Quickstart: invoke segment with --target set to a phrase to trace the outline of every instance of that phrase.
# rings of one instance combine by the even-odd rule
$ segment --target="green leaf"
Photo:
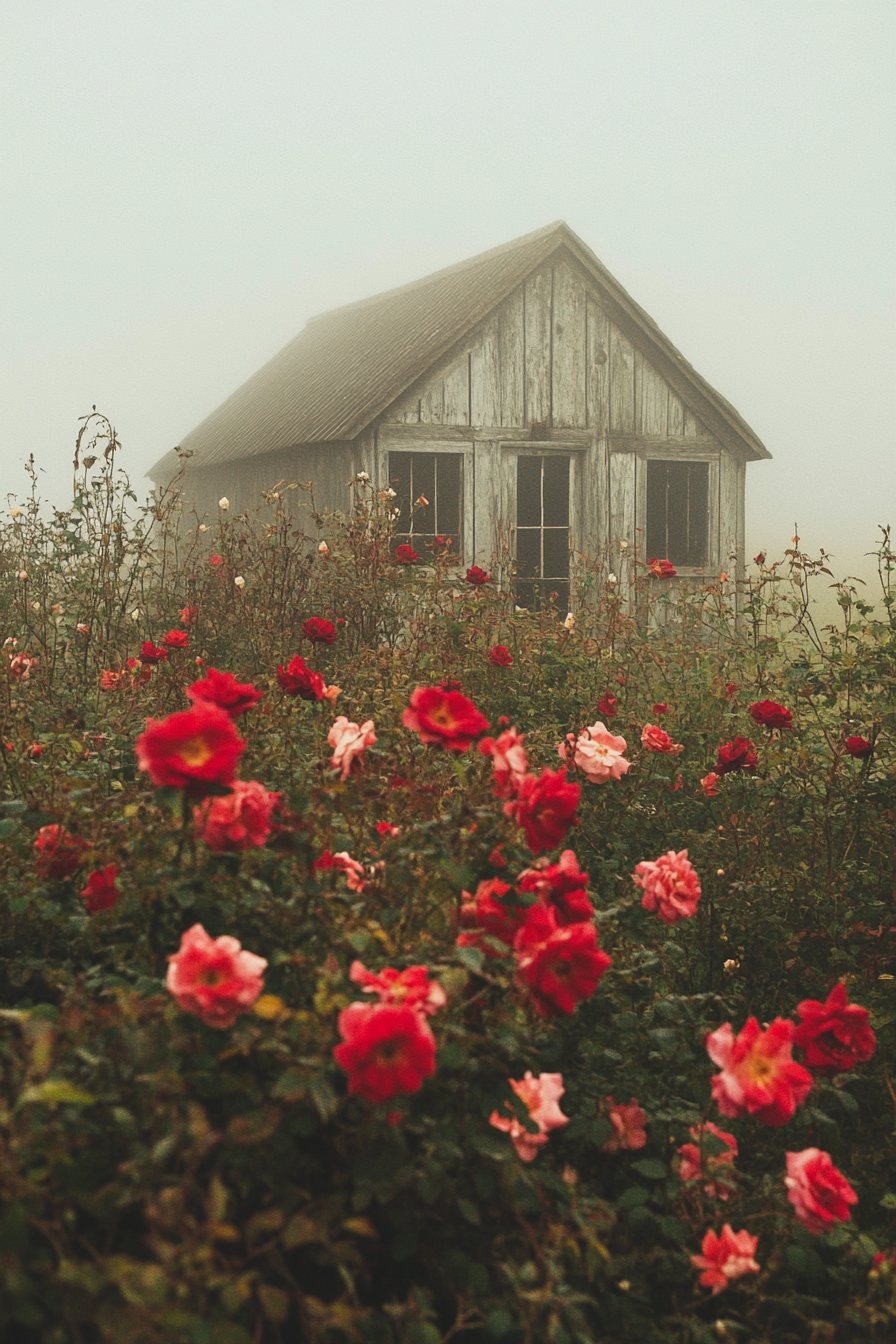
[[[460,947],[455,949],[456,958],[471,971],[475,973],[481,972],[483,963],[483,954],[478,948],[471,946],[466,947]]]
[[[670,1028],[655,1028],[648,1031],[648,1038],[663,1055],[670,1056],[674,1054],[679,1044],[679,1037],[677,1032]]]
[[[276,1081],[271,1091],[271,1096],[287,1100],[295,1100],[302,1095],[305,1089],[303,1080],[297,1069],[287,1069]]]
[[[632,1162],[632,1169],[649,1180],[661,1180],[666,1177],[668,1170],[665,1164],[657,1159],[647,1158]]]
[[[18,820],[14,817],[7,817],[0,820],[0,839],[6,839],[18,829],[20,824]]]
[[[311,1081],[309,1090],[320,1117],[325,1123],[335,1115],[339,1107],[340,1101],[328,1080],[323,1077],[317,1077]]]
[[[481,1224],[481,1220],[478,1208],[473,1202],[464,1198],[457,1199],[457,1205],[463,1217],[470,1223],[477,1226]]]
[[[75,1105],[92,1105],[97,1100],[94,1096],[66,1079],[47,1079],[43,1083],[25,1089],[20,1098],[21,1103],[36,1102],[48,1104],[65,1103]]]
[[[473,1149],[481,1155],[497,1161],[507,1161],[513,1150],[509,1140],[506,1136],[502,1138],[491,1132],[486,1132],[474,1135],[471,1141]]]
[[[607,1119],[601,1117],[592,1122],[589,1128],[588,1135],[592,1143],[599,1147],[606,1143],[613,1133],[613,1127]]]
[[[624,1210],[633,1208],[646,1202],[649,1197],[649,1192],[642,1187],[634,1186],[625,1190],[616,1201],[617,1207]]]
[[[896,1208],[896,1194],[889,1192],[883,1196],[879,1202],[881,1207],[892,1210]]]

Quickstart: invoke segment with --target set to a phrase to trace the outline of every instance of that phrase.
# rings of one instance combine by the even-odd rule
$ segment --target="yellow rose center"
[[[192,768],[200,768],[208,761],[213,754],[212,749],[203,736],[197,735],[183,743],[180,748],[179,754],[184,764]]]

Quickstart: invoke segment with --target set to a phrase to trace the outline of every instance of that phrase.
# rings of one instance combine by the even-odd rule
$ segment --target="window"
[[[437,536],[452,539],[451,553],[462,553],[461,505],[462,495],[462,455],[457,453],[413,453],[389,452],[389,472],[390,484],[397,494],[396,504],[399,510],[394,536],[395,544],[411,544],[418,553],[427,558]],[[427,501],[424,505],[416,502],[422,498]]]
[[[517,459],[516,577],[515,588],[516,601],[521,607],[536,608],[549,601],[552,594],[556,593],[556,602],[565,612],[569,603],[569,513],[570,457],[557,454],[534,455],[522,454]]]
[[[647,558],[668,559],[674,567],[702,567],[708,563],[708,498],[709,464],[705,462],[647,460]]]

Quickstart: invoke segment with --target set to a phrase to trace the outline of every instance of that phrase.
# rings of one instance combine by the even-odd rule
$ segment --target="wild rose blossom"
[[[517,890],[526,893],[535,893],[542,905],[553,909],[558,925],[563,926],[568,924],[589,921],[594,917],[594,909],[585,890],[589,881],[587,873],[579,871],[577,857],[572,849],[562,851],[558,863],[549,865],[544,859],[536,861],[531,868],[524,870],[517,880]]]
[[[38,657],[32,657],[24,651],[10,658],[9,663],[9,674],[15,680],[24,682],[30,680],[31,669],[39,663]]]
[[[446,691],[439,687],[417,687],[411,696],[410,705],[403,711],[402,722],[405,728],[418,733],[421,743],[441,746],[448,750],[466,752],[474,740],[489,728],[489,723],[472,702],[456,690]]]
[[[337,636],[336,628],[333,623],[322,617],[312,617],[302,622],[302,629],[307,638],[314,643],[320,643],[328,645],[335,643]]]
[[[786,1174],[784,1181],[788,1191],[787,1197],[793,1206],[798,1220],[813,1235],[825,1234],[836,1221],[851,1221],[850,1206],[858,1203],[858,1196],[849,1182],[836,1167],[827,1153],[812,1147],[798,1152],[786,1152]]]
[[[229,794],[208,799],[193,810],[197,833],[209,849],[218,852],[236,852],[265,845],[271,833],[271,816],[281,797],[280,793],[269,792],[260,782],[234,780]]]
[[[694,917],[702,893],[698,875],[688,859],[688,850],[677,852],[671,850],[654,861],[642,861],[637,864],[633,877],[634,884],[643,890],[642,907],[651,912],[656,911],[661,921],[668,925],[675,925],[679,920]]]
[[[441,983],[428,979],[428,967],[424,965],[413,965],[400,972],[388,966],[378,973],[369,972],[360,960],[355,960],[350,966],[349,977],[352,982],[361,985],[365,993],[377,994],[380,1002],[398,1006],[405,1005],[429,1017],[447,1005],[447,997]]]
[[[682,1182],[689,1183],[705,1179],[704,1191],[709,1197],[727,1201],[732,1186],[726,1182],[726,1169],[731,1167],[738,1152],[738,1145],[734,1136],[718,1127],[710,1120],[700,1125],[692,1126],[689,1132],[694,1142],[682,1144],[677,1150],[680,1159],[678,1173]],[[704,1139],[707,1133],[723,1145],[720,1151],[708,1152]]]
[[[529,1119],[539,1127],[537,1133],[532,1133],[519,1121],[509,1102],[503,1103],[510,1116],[502,1115],[497,1109],[492,1112],[489,1122],[493,1127],[508,1134],[521,1160],[525,1162],[532,1162],[539,1151],[548,1141],[548,1136],[551,1131],[568,1123],[569,1118],[562,1113],[559,1106],[559,1099],[564,1093],[562,1074],[543,1073],[534,1078],[531,1071],[527,1071],[522,1080],[508,1079],[509,1085],[528,1110]]]
[[[564,761],[568,760],[572,748],[573,764],[583,771],[591,782],[602,784],[611,779],[618,781],[630,768],[630,762],[623,756],[627,746],[625,738],[611,734],[603,723],[599,721],[584,729],[577,739],[572,734],[568,734],[566,740],[557,745],[558,753]]]
[[[338,1028],[344,1042],[333,1049],[334,1060],[348,1075],[349,1094],[362,1096],[374,1105],[386,1102],[398,1095],[416,1092],[435,1071],[436,1043],[423,1013],[408,1005],[353,1003],[339,1014]]]
[[[161,643],[168,649],[183,649],[188,647],[189,643],[189,636],[186,631],[173,629],[168,632],[162,639]]]
[[[831,1075],[850,1070],[858,1063],[867,1061],[874,1053],[876,1041],[867,1010],[859,1004],[848,1004],[846,984],[840,981],[833,989],[824,1004],[814,1000],[806,1000],[797,1005],[797,1015],[802,1019],[794,1031],[793,1044],[804,1051],[806,1065],[820,1074]]]
[[[511,893],[511,885],[496,878],[480,881],[474,896],[465,890],[462,894],[461,919],[462,930],[456,940],[458,946],[480,946],[485,955],[495,958],[502,956],[503,952],[482,941],[485,937],[498,940],[509,951],[525,918],[526,911]]]
[[[785,730],[792,728],[793,717],[792,713],[779,703],[768,699],[753,703],[749,706],[750,715],[758,725]]]
[[[334,854],[325,849],[312,866],[315,873],[334,869],[344,874],[348,889],[359,892],[363,891],[366,884],[364,867],[361,863],[354,859],[345,851]]]
[[[755,748],[751,741],[737,735],[732,741],[719,745],[716,763],[713,767],[713,772],[718,776],[737,771],[746,771],[755,770],[757,766],[757,758]]]
[[[278,684],[283,692],[288,695],[310,701],[319,701],[325,698],[325,684],[322,676],[307,667],[303,658],[297,654],[289,663],[285,670],[282,665],[278,665],[276,673]]]
[[[247,1012],[259,997],[264,987],[262,976],[268,964],[266,959],[242,949],[239,940],[226,935],[212,939],[198,922],[183,934],[178,952],[169,957],[166,986],[182,1010],[198,1017],[210,1026],[222,1029],[232,1026],[240,1014]]]
[[[465,582],[475,587],[479,587],[490,581],[490,576],[482,569],[478,566],[473,566],[467,569],[465,577]]]
[[[789,1020],[776,1018],[766,1031],[762,1031],[756,1018],[751,1016],[736,1038],[728,1022],[706,1037],[706,1047],[710,1058],[723,1071],[712,1078],[712,1094],[722,1115],[732,1119],[751,1114],[772,1127],[779,1127],[792,1118],[797,1106],[804,1102],[812,1086],[812,1077],[805,1068],[793,1061],[791,1056],[794,1028]]]
[[[507,647],[503,645],[497,645],[492,647],[489,653],[489,661],[495,666],[506,667],[512,665],[514,660]]]
[[[683,744],[676,744],[668,733],[655,725],[648,724],[642,729],[641,740],[642,745],[651,752],[678,755],[684,750]]]
[[[213,667],[209,667],[206,677],[196,681],[186,688],[186,695],[195,703],[198,699],[216,705],[223,709],[234,719],[257,704],[263,697],[263,693],[250,683],[239,683],[231,672],[223,673]]]
[[[182,625],[189,627],[195,624],[196,619],[198,615],[198,607],[188,605],[179,610],[179,614]]]
[[[88,914],[92,915],[96,913],[114,908],[121,894],[116,885],[116,881],[118,870],[116,864],[109,864],[103,868],[90,872],[86,885],[79,893]]]
[[[401,544],[396,548],[395,557],[398,563],[405,565],[413,564],[419,559],[419,555],[414,551],[413,547],[407,544]]]
[[[100,689],[106,691],[114,691],[120,689],[121,684],[127,674],[121,671],[117,672],[112,670],[103,670],[100,674]]]
[[[165,648],[157,647],[150,641],[145,641],[138,656],[140,662],[145,666],[154,666],[168,658],[168,652]]]
[[[559,927],[553,909],[537,904],[527,910],[524,923],[513,940],[517,963],[517,984],[527,990],[539,1015],[548,1019],[560,1013],[571,1014],[579,1001],[593,993],[606,969],[612,964],[610,957],[599,948],[594,923],[579,922]]]
[[[858,735],[848,736],[845,743],[845,747],[848,754],[857,759],[864,759],[872,755],[874,749],[872,743],[865,737]]]
[[[735,1234],[730,1224],[725,1224],[719,1237],[711,1230],[707,1232],[701,1245],[702,1255],[691,1255],[692,1266],[704,1270],[700,1277],[701,1286],[711,1287],[714,1296],[726,1288],[730,1282],[749,1273],[758,1273],[760,1268],[754,1257],[759,1237],[751,1236],[745,1229]]]
[[[39,877],[49,879],[61,879],[71,876],[81,864],[83,853],[91,848],[86,840],[69,832],[63,825],[52,823],[39,828],[33,847],[35,854],[35,870]]]
[[[717,786],[720,778],[719,775],[712,771],[699,780],[705,797],[713,797],[718,796],[720,792]]]
[[[608,718],[618,716],[618,698],[609,692],[606,692],[598,702],[597,706],[602,715]]]
[[[602,1151],[613,1152],[624,1150],[635,1151],[645,1146],[647,1141],[645,1126],[647,1119],[645,1112],[640,1108],[636,1099],[631,1097],[629,1105],[617,1104],[611,1095],[605,1099],[608,1106],[608,1119],[614,1131],[610,1138],[602,1145]]]
[[[578,785],[567,781],[565,767],[554,773],[545,767],[539,776],[528,774],[520,781],[517,797],[505,803],[504,811],[523,831],[530,850],[534,855],[559,843],[575,820],[581,792]]]
[[[515,728],[510,728],[501,733],[497,740],[487,736],[478,743],[479,753],[492,756],[494,775],[493,793],[496,798],[511,798],[516,796],[523,779],[528,771],[528,762],[523,743],[525,734],[519,733]]]
[[[328,734],[328,744],[335,749],[329,763],[333,769],[341,771],[341,780],[345,781],[351,773],[360,773],[363,767],[367,749],[377,742],[373,720],[367,720],[362,725],[349,721],[346,716],[340,715],[334,722]]]
[[[139,769],[148,773],[154,785],[183,788],[193,794],[203,794],[208,783],[229,784],[233,781],[236,764],[246,745],[245,740],[238,736],[230,715],[218,706],[199,700],[190,710],[173,714],[163,721],[149,720],[145,732],[136,740],[135,747]]]

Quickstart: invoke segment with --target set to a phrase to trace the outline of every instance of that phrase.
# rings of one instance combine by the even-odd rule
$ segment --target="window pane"
[[[569,527],[569,486],[570,458],[563,456],[546,455],[543,459],[543,526]]]
[[[569,574],[569,553],[568,528],[546,528],[543,535],[544,575],[549,579],[566,578]]]
[[[667,463],[655,461],[647,461],[647,501],[646,558],[668,558],[668,540],[666,532],[666,509]]]
[[[413,533],[430,533],[436,530],[435,516],[436,512],[436,475],[435,454],[410,454],[412,466],[412,502],[414,506],[413,521]],[[417,506],[416,501],[422,496],[429,502],[426,506]]]
[[[699,567],[708,561],[708,463],[648,461],[647,466],[647,558],[668,559],[674,566]]]
[[[519,529],[517,533],[517,572],[522,578],[536,577],[540,575],[541,569],[541,531],[537,529]]]
[[[517,527],[541,526],[541,477],[542,457],[521,455],[517,458]]]
[[[436,525],[439,533],[453,538],[459,549],[460,543],[461,515],[461,471],[462,459],[459,454],[440,454],[433,457],[436,464],[436,483],[434,496],[436,504]]]
[[[397,497],[395,503],[401,512],[395,526],[396,533],[407,533],[409,529],[411,490],[411,454],[389,453],[389,485],[396,491]]]
[[[523,581],[517,580],[515,584],[515,598],[516,604],[527,609],[534,609],[536,604],[535,599],[535,585],[529,581]]]
[[[703,463],[689,463],[688,490],[687,565],[702,566],[708,562],[708,463]]]

